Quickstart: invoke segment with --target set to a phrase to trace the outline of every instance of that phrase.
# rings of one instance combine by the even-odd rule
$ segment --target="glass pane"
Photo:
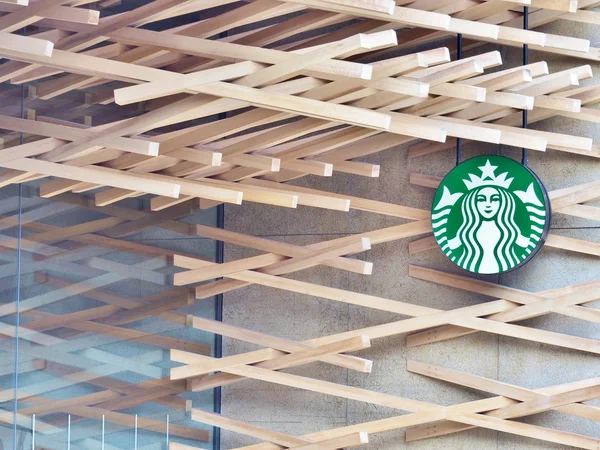
[[[41,367],[41,362],[25,358],[18,361],[15,335],[18,331],[17,324],[18,266],[18,228],[19,190],[17,185],[11,185],[0,190],[0,298],[2,337],[2,351],[0,363],[0,390],[1,400],[0,441],[2,449],[13,449],[15,444],[15,403],[14,399],[17,371],[22,375]],[[19,443],[28,439],[30,418],[17,416],[17,423],[22,426],[16,438]]]
[[[188,418],[190,406],[213,411],[213,391],[188,393],[184,381],[169,381],[170,349],[176,349],[212,356],[214,335],[189,327],[192,315],[215,319],[214,299],[194,300],[193,289],[173,286],[173,254],[213,261],[216,254],[216,242],[186,234],[192,224],[215,224],[215,209],[194,211],[190,203],[180,209],[189,214],[180,220],[165,220],[149,227],[154,213],[148,213],[148,198],[134,198],[107,207],[98,207],[87,197],[70,193],[46,199],[39,198],[39,186],[48,179],[23,183],[23,196],[21,254],[20,325],[19,360],[39,363],[40,367],[19,375],[18,411],[26,421],[36,414],[36,445],[46,448],[101,448],[104,439],[105,448],[166,448],[167,416],[170,439],[200,447],[210,448],[211,429]]]
[[[190,407],[214,411],[214,391],[187,392],[185,381],[169,381],[169,369],[179,364],[171,361],[171,348],[214,357],[215,335],[191,327],[191,316],[215,319],[215,298],[195,300],[193,288],[173,286],[173,274],[181,270],[174,266],[174,254],[215,262],[217,242],[195,236],[193,224],[217,226],[217,208],[200,209],[196,200],[151,213],[149,197],[134,197],[103,207],[95,207],[94,194],[104,191],[105,187],[76,183],[59,195],[40,195],[40,185],[68,182],[0,168],[0,293],[4,334],[0,370],[1,395],[0,449],[52,449],[166,449],[169,440],[204,448],[213,448],[213,428],[190,419]],[[64,92],[53,91],[63,74],[51,75],[27,84],[0,83],[4,115],[76,127],[96,126],[140,114],[144,108],[108,107],[114,89],[124,83],[92,84]],[[41,136],[0,129],[0,147],[6,148],[39,140]],[[157,29],[203,20],[196,13],[149,25]],[[119,2],[102,10],[102,18],[141,6],[144,2]],[[49,88],[55,95],[41,95],[37,89]],[[35,32],[35,25],[24,31]]]

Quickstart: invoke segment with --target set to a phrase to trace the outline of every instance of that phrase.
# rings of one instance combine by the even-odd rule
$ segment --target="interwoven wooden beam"
[[[551,409],[591,420],[600,421],[600,408],[589,405],[578,403],[584,400],[596,397],[599,393],[598,388],[600,379],[596,378],[535,390],[527,389],[478,376],[416,361],[408,360],[407,365],[408,371],[457,384],[466,387],[487,392],[513,400],[512,405],[492,411],[486,414],[496,417],[508,418],[537,413]],[[449,421],[444,421],[433,426],[421,426],[407,431],[406,438],[407,442],[444,435],[473,428]]]
[[[161,106],[139,117],[98,128],[101,133],[73,134],[74,129],[31,126],[27,121],[18,123],[7,118],[7,126],[33,134],[44,133],[70,139],[71,143],[47,140],[17,149],[15,154],[26,158],[6,160],[5,167],[19,173],[38,173],[73,178],[74,182],[56,181],[44,188],[45,196],[71,189],[77,193],[100,187],[100,183],[83,183],[83,178],[92,179],[98,163],[117,169],[109,179],[115,188],[97,195],[98,205],[104,205],[146,192],[157,193],[156,187],[127,192],[124,178],[118,178],[123,171],[143,188],[144,173],[163,172],[162,178],[145,178],[156,182],[179,183],[180,194],[175,191],[154,201],[156,210],[178,203],[179,194],[185,199],[200,195],[197,185],[182,181],[182,177],[200,179],[215,178],[236,182],[258,176],[281,182],[305,173],[328,175],[338,165],[341,171],[368,176],[376,174],[379,168],[343,159],[328,159],[344,147],[373,136],[366,130],[332,132],[340,138],[333,147],[328,141],[315,141],[313,150],[292,151],[293,140],[320,129],[324,131],[339,121],[349,124],[386,129],[390,132],[443,141],[446,135],[512,145],[525,142],[533,149],[543,150],[547,147],[570,151],[585,152],[591,149],[591,140],[489,125],[481,132],[482,123],[451,121],[441,115],[452,115],[456,120],[472,108],[488,106],[488,111],[506,110],[506,106],[536,110],[536,103],[542,109],[566,109],[565,113],[576,114],[579,100],[548,97],[547,93],[565,86],[561,81],[589,77],[589,69],[565,71],[563,78],[533,71],[516,73],[513,69],[489,76],[473,77],[483,69],[500,63],[496,52],[476,56],[457,63],[438,64],[444,61],[444,53],[426,52],[361,66],[368,81],[352,80],[352,74],[331,58],[330,68],[318,62],[336,55],[346,56],[388,46],[396,41],[387,31],[351,36],[339,41],[296,50],[297,56],[289,60],[285,52],[192,37],[190,31],[183,35],[176,32],[166,41],[160,37],[161,47],[170,41],[173,49],[195,54],[193,43],[204,41],[202,59],[237,57],[243,48],[249,61],[200,70],[192,75],[183,75],[129,62],[111,60],[93,50],[72,59],[66,49],[92,35],[81,32],[79,40],[71,38],[47,60],[5,51],[7,56],[42,66],[46,64],[76,73],[101,75],[141,84],[117,92],[118,96],[141,88],[142,96],[135,95],[126,101],[145,100],[160,92],[174,94],[195,86],[207,93],[226,96],[232,99],[212,101],[200,94]],[[290,113],[313,115],[321,120],[306,128],[291,124],[254,134],[256,143],[241,150],[215,142],[222,134],[206,138],[183,129],[155,141],[160,147],[161,156],[145,155],[135,166],[117,163],[134,148],[126,145],[95,159],[94,150],[128,133],[139,133],[167,124],[241,107],[246,103]],[[128,27],[113,32],[115,38],[140,46],[139,54],[148,57],[160,33]],[[312,65],[337,78],[329,83],[305,84],[280,82]],[[202,199],[239,203],[242,199],[218,186],[204,186]],[[257,112],[236,117],[238,130],[266,122]],[[329,114],[321,116],[310,101],[336,103],[326,109]],[[295,204],[276,199],[273,191],[261,201],[288,207]],[[353,115],[339,103],[372,110]],[[271,124],[291,116],[279,113],[271,114]],[[174,143],[203,146],[196,151],[180,147]],[[226,155],[219,164],[208,152]],[[430,97],[431,106],[423,110],[423,95]],[[233,84],[219,81],[228,78],[241,78]],[[309,76],[297,81],[317,82]],[[47,162],[31,161],[31,155]],[[229,134],[236,132],[236,127],[228,127]],[[258,90],[247,86],[267,86]],[[443,104],[455,105],[444,110]],[[359,124],[351,117],[361,117]],[[402,137],[395,142],[408,142]],[[487,114],[496,121],[498,116]],[[525,83],[518,84],[519,76]]]
[[[551,73],[544,61],[513,68],[503,67],[499,51],[476,52],[460,61],[451,61],[454,35],[464,34],[466,49],[490,42],[598,62],[600,53],[588,40],[545,33],[539,27],[557,20],[599,24],[595,0],[432,1],[428,0],[286,0],[282,1],[156,0],[122,13],[105,16],[103,8],[114,2],[107,0],[90,8],[87,0],[0,0],[0,57],[9,60],[0,66],[0,80],[23,85],[28,98],[20,109],[21,85],[0,91],[0,186],[40,180],[40,197],[106,214],[103,218],[63,228],[45,225],[54,211],[24,212],[21,225],[27,233],[19,242],[10,236],[0,241],[0,255],[7,273],[16,265],[10,254],[19,249],[34,257],[29,272],[36,283],[55,290],[20,300],[20,313],[27,319],[18,336],[33,343],[24,349],[23,371],[42,366],[58,378],[18,392],[17,425],[28,428],[28,414],[40,415],[39,431],[55,432],[65,423],[52,419],[53,412],[71,413],[75,421],[103,417],[121,427],[132,426],[133,416],[119,411],[153,401],[186,413],[191,405],[178,396],[188,390],[200,391],[252,378],[402,409],[415,413],[297,437],[260,428],[231,418],[193,410],[192,419],[271,442],[249,447],[276,450],[282,446],[307,450],[364,445],[366,434],[426,423],[407,434],[409,441],[477,426],[583,448],[599,448],[597,439],[506,420],[552,408],[597,420],[597,410],[577,402],[598,396],[597,379],[533,392],[409,361],[409,370],[485,388],[499,397],[444,407],[277,372],[281,369],[317,360],[366,373],[372,370],[371,360],[342,353],[367,347],[368,340],[410,332],[409,347],[482,331],[599,354],[599,341],[510,323],[552,312],[598,323],[597,311],[585,305],[600,298],[598,281],[533,293],[415,266],[409,267],[410,276],[501,299],[450,311],[290,279],[282,275],[322,264],[362,275],[371,274],[374,264],[349,257],[380,243],[421,236],[409,245],[411,255],[434,248],[428,210],[287,184],[306,175],[330,177],[336,172],[370,178],[379,176],[380,166],[361,158],[401,145],[410,145],[409,159],[453,148],[458,140],[558,152],[600,158],[600,145],[586,136],[522,129],[523,110],[530,124],[557,116],[598,123],[600,115],[591,107],[600,100],[599,86],[578,86],[592,75],[592,67],[573,61],[568,69]],[[254,284],[409,316],[403,320],[298,342],[177,312],[196,300]],[[410,222],[305,246],[179,221],[196,210],[226,203],[235,207],[244,201],[300,210],[303,205],[342,212],[356,210],[404,219]],[[219,264],[123,238],[152,226],[191,237],[206,237],[258,250],[264,254]],[[202,357],[207,347],[195,342],[138,331],[128,325],[149,317],[258,344],[264,349],[218,359]],[[600,197],[598,181],[550,192],[554,212],[598,221],[598,208],[587,203]],[[141,355],[139,365],[93,346],[126,339],[169,349],[189,365],[171,370],[172,380],[163,378],[156,351]],[[141,277],[163,292],[137,300],[112,293],[110,285]],[[600,256],[599,244],[550,234],[546,244],[554,249]],[[77,295],[103,303],[99,307],[61,315],[38,310]],[[51,400],[46,393],[77,383],[87,383],[104,390],[64,401]],[[104,257],[108,250],[137,254],[147,261],[132,266]],[[171,434],[202,441],[209,435],[192,427],[172,425]],[[114,203],[146,195],[150,211],[134,211]],[[206,19],[173,27],[162,21],[205,11]],[[125,369],[156,380],[132,385],[116,378]],[[423,174],[411,174],[411,184],[436,188],[440,179]],[[87,279],[75,282],[48,274],[55,266]],[[165,422],[144,417],[138,427],[162,431]],[[185,271],[165,276],[166,253]],[[0,340],[6,350],[17,330],[8,324]],[[0,315],[12,319],[17,303],[0,305]],[[2,230],[16,226],[14,218],[1,216]],[[529,7],[529,30],[523,30],[523,5]],[[1,393],[6,402],[14,398],[13,390]],[[191,286],[193,295],[170,284]],[[188,446],[171,444],[172,450],[186,450]],[[433,431],[430,422],[446,420]]]
[[[514,401],[503,397],[499,397],[445,407],[354,387],[340,385],[333,383],[246,365],[236,365],[224,370],[238,376],[244,376],[263,381],[383,406],[417,412],[412,414],[331,430],[311,434],[302,437],[313,440],[329,439],[350,433],[360,428],[369,432],[378,432],[431,422],[451,417],[453,422],[479,426],[500,431],[534,438],[549,442],[561,443],[581,448],[591,449],[599,443],[596,439],[556,430],[510,421],[489,415],[478,414],[482,411],[504,408],[512,415],[510,404],[514,405]],[[539,405],[537,399],[514,406],[525,410],[525,414],[544,410],[585,399],[595,398],[600,395],[598,380],[594,379],[591,385],[572,387],[566,390],[571,396],[560,394],[552,398],[550,406],[547,402]],[[259,444],[243,448],[264,449],[275,448],[273,444]],[[204,358],[188,354],[180,357],[202,362]]]

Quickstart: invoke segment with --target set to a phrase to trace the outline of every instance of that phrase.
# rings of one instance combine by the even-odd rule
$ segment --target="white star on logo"
[[[490,163],[489,158],[484,166],[481,166],[477,167],[481,170],[482,174],[481,180],[483,180],[487,178],[493,179],[495,175],[494,174],[494,173],[498,166],[492,166]]]

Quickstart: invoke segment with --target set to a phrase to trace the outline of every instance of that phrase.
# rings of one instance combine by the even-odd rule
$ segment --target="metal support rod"
[[[529,10],[527,6],[523,7],[523,29],[528,31],[529,27],[528,20]],[[528,124],[528,112],[525,108],[522,112],[522,128],[527,130]],[[528,54],[529,50],[527,44],[523,44],[523,64],[524,66],[528,64]],[[528,158],[527,149],[523,147],[522,152],[522,164],[527,167],[528,164]]]
[[[169,414],[166,414],[166,450],[170,449],[169,448]]]
[[[462,139],[457,137],[456,142],[456,165],[459,165],[462,161]],[[462,56],[463,50],[463,43],[462,34],[457,34],[457,60],[462,59],[463,55]]]
[[[68,417],[67,432],[67,450],[70,450],[71,432],[71,416],[69,413]]]
[[[34,413],[32,416],[32,447],[31,445],[32,450],[35,450],[35,435],[36,431],[35,428],[36,420],[36,416]]]
[[[139,415],[135,414],[134,433],[134,450],[137,450],[138,436],[138,416]]]

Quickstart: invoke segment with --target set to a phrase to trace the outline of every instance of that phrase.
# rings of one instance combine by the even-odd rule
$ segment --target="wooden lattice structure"
[[[108,305],[62,316],[35,311],[23,339],[50,346],[89,332],[150,343],[171,350],[172,360],[185,365],[172,369],[170,377],[132,385],[114,379],[74,371],[67,362],[47,361],[38,351],[32,366],[96,385],[106,390],[61,402],[23,392],[28,406],[19,410],[19,425],[26,426],[26,417],[36,413],[40,432],[61,425],[44,421],[44,415],[59,411],[131,426],[133,417],[119,410],[152,401],[190,412],[194,420],[268,441],[252,448],[334,449],[366,444],[369,433],[416,426],[406,434],[410,441],[481,427],[586,449],[600,449],[599,439],[509,420],[553,409],[600,422],[600,408],[580,403],[600,396],[600,378],[534,391],[409,360],[409,371],[495,394],[492,398],[445,407],[277,371],[317,360],[361,372],[371,372],[371,360],[344,354],[370,347],[370,340],[410,332],[408,346],[423,345],[482,331],[600,355],[600,342],[512,323],[552,312],[600,324],[600,312],[584,305],[600,299],[600,281],[534,293],[411,265],[411,277],[489,296],[497,300],[447,311],[282,277],[319,264],[367,276],[373,271],[372,263],[349,257],[380,243],[411,237],[410,254],[436,249],[427,210],[302,187],[287,182],[308,175],[327,177],[336,171],[363,177],[378,177],[380,167],[358,159],[403,144],[410,144],[409,159],[454,148],[457,139],[526,148],[532,151],[561,151],[599,159],[600,145],[587,137],[522,128],[522,110],[531,124],[556,116],[599,123],[600,86],[578,84],[593,75],[588,61],[600,61],[600,51],[587,40],[539,32],[534,29],[556,20],[600,24],[600,14],[590,9],[600,3],[588,0],[414,0],[260,0],[243,2],[228,0],[156,0],[129,11],[103,16],[116,3],[60,0],[0,1],[0,56],[8,60],[0,66],[0,81],[10,81],[1,92],[0,128],[4,130],[0,160],[2,186],[38,180],[40,196],[103,213],[108,217],[61,229],[27,218],[22,225],[30,234],[20,244],[43,263],[70,252],[56,241],[74,242],[78,252],[90,245],[132,252],[152,259],[142,267],[146,278],[173,289],[142,301],[106,294],[100,279],[74,283],[39,272],[36,279],[64,293],[51,301],[61,301],[76,291]],[[175,311],[195,301],[250,285],[256,284],[407,316],[402,320],[299,343]],[[272,431],[198,409],[177,395],[226,385],[250,378],[408,411],[406,415],[299,436]],[[182,221],[198,208],[251,202],[288,208],[304,206],[342,211],[357,210],[407,219],[408,223],[304,247]],[[120,239],[151,226],[190,236],[201,236],[259,250],[264,254],[221,264]],[[200,344],[130,330],[122,325],[150,316],[264,346],[262,350],[216,359]],[[600,219],[599,208],[584,204],[600,197],[600,180],[550,192],[553,212],[594,220]],[[488,42],[572,57],[572,68],[551,74],[545,61],[506,69],[498,50],[477,49]],[[550,234],[546,246],[600,257],[600,244]],[[91,266],[124,277],[132,276],[134,267],[95,257]],[[159,26],[168,19],[202,11],[207,17],[173,28]],[[148,194],[150,211],[137,211],[114,203]],[[453,60],[456,33],[465,35],[465,48],[474,49],[475,56]],[[200,441],[208,439],[206,433],[173,424],[171,433]],[[441,180],[428,174],[412,173],[410,183],[435,188]],[[171,279],[159,271],[167,258],[183,270]],[[162,424],[144,418],[137,426],[156,431]],[[28,101],[23,113],[16,100],[25,86]],[[523,6],[529,7],[529,30],[523,30]],[[17,240],[2,240],[0,247],[16,249]],[[15,314],[14,305],[4,305],[4,315]],[[14,224],[13,218],[3,217],[4,225]]]

